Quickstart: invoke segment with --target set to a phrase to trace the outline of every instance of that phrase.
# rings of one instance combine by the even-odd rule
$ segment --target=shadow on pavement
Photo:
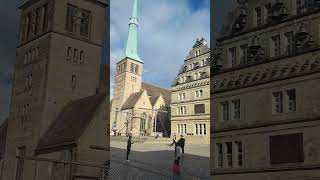
[[[120,177],[116,179],[122,180],[127,179],[127,180],[140,179],[181,179],[185,180],[186,179],[194,180],[201,179],[209,179],[209,157],[204,157],[191,154],[185,153],[181,161],[181,175],[177,175],[172,172],[172,168],[174,160],[174,152],[169,150],[141,152],[132,150],[129,157],[130,162],[126,162],[126,150],[118,148],[111,148],[111,168],[110,173],[111,179],[117,178],[115,176]]]

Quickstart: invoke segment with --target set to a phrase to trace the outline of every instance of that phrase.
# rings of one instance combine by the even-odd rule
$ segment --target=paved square
[[[172,171],[172,167],[174,159],[174,147],[170,147],[168,143],[160,142],[162,143],[133,143],[129,158],[130,162],[126,162],[126,142],[114,141],[111,138],[111,168],[109,174],[111,179],[122,180],[145,180],[149,179],[156,180],[177,179],[204,180],[209,178],[209,156],[210,152],[209,145],[204,145],[188,144],[186,143],[184,156],[181,161],[181,176],[175,175]]]

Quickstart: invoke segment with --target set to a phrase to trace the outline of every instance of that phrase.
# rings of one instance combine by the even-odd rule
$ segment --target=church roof
[[[163,97],[165,101],[166,106],[169,106],[171,101],[171,95],[170,90],[153,85],[146,83],[142,82],[141,88],[142,90],[146,90],[148,95],[150,96],[150,100],[153,106],[159,96],[162,94]]]
[[[4,155],[5,153],[6,142],[7,132],[8,124],[8,120],[6,120],[0,127],[0,158],[1,160]]]
[[[36,150],[36,154],[40,154],[44,152],[59,150],[72,146],[76,145],[77,141],[89,125],[92,118],[99,107],[105,99],[105,94],[98,94],[81,99],[72,101],[67,104],[62,110],[57,118],[46,131],[40,139],[37,146]]]
[[[131,94],[125,102],[122,107],[121,110],[129,109],[133,108],[136,103],[139,99],[143,92],[144,91],[139,91],[141,92],[133,93]]]

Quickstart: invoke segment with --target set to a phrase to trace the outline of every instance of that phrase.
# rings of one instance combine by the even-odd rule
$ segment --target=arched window
[[[72,49],[73,48],[69,47],[67,49],[67,60],[70,60],[71,59]]]
[[[83,64],[84,62],[84,51],[81,51],[80,54],[80,64]]]

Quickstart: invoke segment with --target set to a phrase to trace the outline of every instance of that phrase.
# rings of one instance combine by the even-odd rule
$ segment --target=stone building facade
[[[49,150],[41,152],[41,157],[52,158],[58,161],[65,160],[66,154],[72,151],[75,158],[69,160],[76,161],[81,160],[95,162],[102,165],[109,158],[108,119],[104,112],[100,110],[102,106],[108,107],[106,103],[107,95],[99,90],[100,84],[100,73],[102,49],[105,30],[105,12],[106,2],[98,0],[69,0],[61,1],[39,0],[24,1],[20,8],[21,12],[19,37],[16,55],[16,62],[11,101],[10,114],[8,119],[5,154],[2,176],[3,180],[10,180],[35,179],[35,171],[40,179],[49,179],[54,171],[54,165],[49,163],[43,166],[34,162],[21,159],[17,161],[16,156],[40,158],[39,148]],[[73,110],[78,105],[84,101],[94,101],[91,109],[84,109],[82,113],[87,113],[87,118],[84,122],[71,121],[67,124],[60,123],[60,129],[56,129],[56,124],[66,117],[75,117],[78,112]],[[47,133],[56,130],[55,136],[64,136],[66,131],[71,134],[72,139],[60,139],[58,143],[54,137],[49,141],[52,146],[43,148],[43,139],[48,140]],[[89,148],[99,146],[105,149],[98,153]],[[81,132],[73,131],[74,123],[80,126]],[[97,139],[88,139],[94,138],[93,132],[102,136]],[[76,179],[73,175],[78,174],[78,169],[69,174]],[[100,154],[101,158],[95,158],[96,154]],[[56,175],[57,180],[63,178]]]
[[[160,132],[168,135],[170,134],[169,121],[170,114],[169,110],[170,104],[170,91],[166,89],[142,82],[143,66],[144,62],[140,58],[138,54],[138,41],[137,37],[138,31],[138,19],[137,15],[138,1],[134,0],[133,5],[132,14],[129,23],[129,27],[127,39],[124,49],[123,55],[120,58],[116,65],[116,69],[114,89],[113,98],[111,102],[110,119],[110,123],[111,125],[110,130],[117,134],[126,135],[131,132],[135,136],[148,136],[155,135],[156,132],[160,131]]]
[[[200,38],[202,39],[197,39],[192,49],[189,53],[176,78],[172,85],[171,96],[171,132],[177,135],[184,135],[188,142],[209,143],[210,137],[210,52],[206,39]]]
[[[320,137],[319,133],[320,127],[320,63],[320,35],[320,11],[318,1],[292,0],[275,1],[271,0],[241,0],[228,18],[227,22],[222,29],[222,36],[217,39],[217,44],[213,52],[211,95],[212,99],[212,105],[211,134],[211,179],[231,180],[235,179],[244,180],[256,179],[263,180],[273,180],[288,179],[292,180],[305,179],[320,179],[320,158],[319,153]]]

